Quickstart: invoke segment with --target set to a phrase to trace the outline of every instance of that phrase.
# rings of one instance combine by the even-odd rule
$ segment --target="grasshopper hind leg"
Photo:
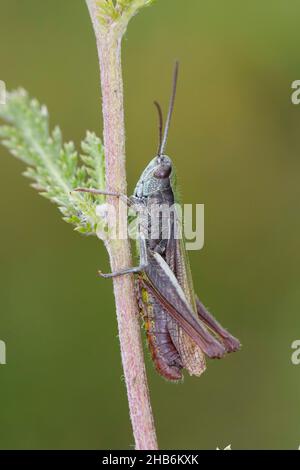
[[[182,371],[183,365],[178,351],[173,342],[168,329],[168,316],[166,312],[156,300],[148,291],[143,284],[143,280],[139,277],[136,281],[136,287],[140,311],[143,319],[147,338],[148,346],[156,369],[159,374],[166,379],[173,382],[182,380]]]
[[[168,330],[168,315],[159,305],[159,315],[156,314],[154,319],[145,323],[146,326],[147,336],[149,347],[156,369],[159,373],[161,375],[168,380],[173,381],[178,381],[182,379],[182,369],[183,367],[180,356],[172,340]]]

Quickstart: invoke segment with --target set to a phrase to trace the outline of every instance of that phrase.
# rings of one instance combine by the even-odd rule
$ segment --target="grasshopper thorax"
[[[170,180],[172,169],[172,162],[170,158],[166,155],[159,155],[152,159],[146,168],[143,172],[135,188],[134,195],[139,198],[146,198],[155,193],[160,192],[167,189],[171,187]]]

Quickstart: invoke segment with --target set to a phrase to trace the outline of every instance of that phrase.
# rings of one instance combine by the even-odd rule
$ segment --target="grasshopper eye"
[[[169,177],[172,169],[171,165],[168,163],[163,163],[165,164],[161,164],[157,170],[155,171],[153,175],[155,178],[162,179]]]

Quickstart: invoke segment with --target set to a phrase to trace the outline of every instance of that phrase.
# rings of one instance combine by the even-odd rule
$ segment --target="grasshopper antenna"
[[[156,106],[158,112],[159,124],[159,140],[157,154],[159,157],[161,153],[162,144],[163,120],[162,110],[160,104],[156,101],[154,101],[154,105]]]
[[[163,153],[165,149],[166,144],[172,115],[173,111],[176,92],[178,74],[179,62],[177,61],[176,60],[175,64],[173,76],[173,81],[172,92],[170,100],[168,114],[165,126],[162,142],[160,148],[160,150],[159,155]]]

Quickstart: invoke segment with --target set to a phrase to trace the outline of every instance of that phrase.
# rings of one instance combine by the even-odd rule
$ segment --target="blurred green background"
[[[297,0],[210,1],[158,0],[151,8],[145,9],[132,20],[123,44],[123,61],[126,113],[128,185],[131,192],[141,171],[155,152],[157,141],[157,121],[152,101],[159,98],[166,111],[174,59],[179,58],[181,66],[176,107],[167,151],[175,161],[184,202],[205,203],[205,248],[190,254],[195,284],[202,300],[243,343],[242,351],[221,361],[209,361],[207,372],[200,378],[186,377],[184,384],[168,384],[156,374],[146,351],[146,360],[160,447],[172,449],[213,449],[231,444],[233,449],[296,449],[300,443],[300,367],[291,364],[291,342],[300,338],[299,246],[300,108],[291,104],[291,82],[300,78],[299,29],[300,5]],[[21,174],[24,167],[1,147],[0,213],[1,217],[0,248],[0,338],[7,343],[7,365],[0,367],[0,448],[5,449],[103,449],[132,448],[133,444],[121,365],[111,283],[96,279],[97,268],[109,269],[105,250],[97,239],[81,237],[61,220],[56,207],[37,195]],[[87,128],[101,134],[102,125],[99,95],[99,76],[95,40],[84,0],[0,0],[0,77],[10,90],[20,85],[49,106],[52,125],[57,123],[63,128],[65,140],[74,139],[78,145]]]

